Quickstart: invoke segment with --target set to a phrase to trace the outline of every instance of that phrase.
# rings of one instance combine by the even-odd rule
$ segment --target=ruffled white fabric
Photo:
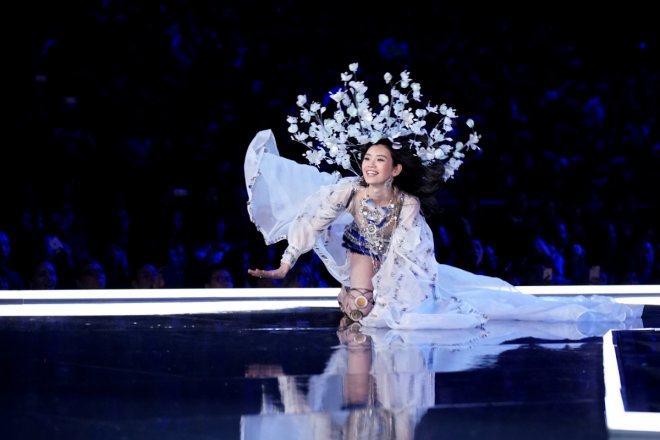
[[[391,242],[380,269],[373,278],[375,305],[372,312],[360,322],[364,327],[385,327],[395,329],[465,329],[482,325],[488,320],[563,321],[620,322],[641,317],[642,305],[625,305],[603,296],[560,298],[543,298],[525,294],[502,279],[474,274],[451,266],[438,264],[435,258],[432,232],[421,213],[418,199],[406,194],[397,227],[391,236]],[[347,250],[341,246],[344,229],[354,219],[348,207],[351,194],[358,184],[358,178],[320,172],[316,167],[295,162],[279,156],[273,134],[269,129],[258,133],[249,146],[245,160],[245,177],[249,197],[248,213],[268,245],[286,239],[289,243],[282,260],[293,265],[300,254],[314,250],[334,278],[343,285],[349,285],[350,271]]]

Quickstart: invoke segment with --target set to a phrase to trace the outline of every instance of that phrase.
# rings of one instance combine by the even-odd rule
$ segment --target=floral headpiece
[[[354,78],[358,68],[358,63],[351,63],[348,71],[340,75],[345,87],[330,93],[330,98],[338,105],[330,117],[324,117],[326,108],[316,101],[308,105],[306,95],[298,95],[297,104],[300,109],[299,117],[287,116],[288,128],[293,140],[306,146],[309,150],[304,154],[309,163],[318,167],[323,162],[340,166],[359,175],[352,163],[359,163],[360,148],[364,145],[386,138],[392,141],[394,148],[412,148],[425,165],[442,162],[445,169],[444,180],[448,180],[462,164],[466,150],[478,150],[479,134],[474,131],[474,123],[472,119],[465,121],[471,132],[465,142],[455,140],[448,135],[453,129],[453,119],[458,117],[455,110],[445,104],[433,106],[429,103],[423,108],[420,103],[422,94],[420,84],[412,81],[408,71],[400,72],[400,80],[393,84],[390,72],[384,75],[385,84],[390,85],[389,94],[378,94],[379,111],[373,111],[366,96],[367,88],[363,81],[358,81]],[[414,135],[408,145],[402,145],[399,138]],[[437,120],[429,131],[426,118]],[[301,131],[298,126],[307,126],[306,131]]]

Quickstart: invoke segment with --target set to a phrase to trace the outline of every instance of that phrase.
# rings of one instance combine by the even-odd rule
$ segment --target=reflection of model
[[[310,377],[306,395],[296,381],[296,377],[286,376],[281,370],[276,374],[279,387],[279,397],[283,405],[283,411],[274,410],[274,405],[263,405],[261,414],[241,417],[242,439],[272,439],[276,438],[301,439],[351,439],[368,438],[388,440],[389,439],[413,439],[415,426],[428,409],[434,404],[434,374],[425,368],[423,356],[413,354],[405,359],[388,358],[387,350],[376,350],[371,336],[361,333],[359,324],[355,323],[351,326],[341,328],[337,333],[341,342],[329,360],[323,374]],[[264,396],[265,403],[274,396]]]
[[[243,439],[373,438],[384,439],[400,439],[413,438],[415,428],[430,407],[436,406],[436,373],[457,372],[491,367],[496,363],[499,355],[508,350],[516,349],[520,345],[510,342],[525,338],[533,338],[543,341],[580,341],[590,337],[601,336],[608,330],[607,326],[583,328],[574,322],[489,321],[482,330],[475,328],[456,330],[418,330],[412,331],[362,327],[357,323],[341,328],[337,333],[341,343],[332,354],[322,374],[311,376],[305,388],[296,376],[287,376],[281,368],[261,368],[253,365],[247,374],[252,377],[277,377],[279,395],[265,395],[261,414],[242,416],[241,426]],[[280,398],[282,409],[268,403]],[[564,350],[566,344],[543,345]],[[634,328],[619,323],[616,328]]]
[[[279,268],[272,270],[248,270],[252,276],[283,279],[302,253],[314,250],[342,287],[339,297],[340,306],[346,315],[366,326],[414,329],[419,328],[457,329],[479,326],[489,319],[508,319],[566,321],[586,320],[621,321],[641,315],[641,307],[632,308],[607,299],[579,299],[546,300],[522,294],[502,279],[477,275],[435,262],[433,234],[423,215],[432,209],[442,181],[451,177],[461,164],[465,151],[475,148],[480,136],[472,132],[464,143],[450,138],[455,111],[447,106],[411,109],[409,103],[420,98],[419,84],[412,83],[406,71],[388,96],[378,97],[383,109],[374,113],[365,97],[366,88],[362,82],[351,81],[352,73],[343,74],[346,88],[332,95],[338,103],[338,109],[329,120],[320,115],[324,108],[314,102],[307,108],[305,98],[300,96],[301,116],[289,120],[294,137],[308,146],[308,158],[313,165],[324,161],[349,169],[359,163],[358,178],[320,172],[313,166],[300,164],[280,157],[272,133],[268,130],[258,133],[249,147],[245,161],[245,176],[250,198],[248,206],[250,216],[269,244],[287,238],[288,244]],[[440,123],[427,129],[427,116],[440,113]],[[298,132],[298,123],[310,124],[309,133]],[[351,72],[356,72],[358,65],[351,65]],[[472,121],[465,125],[472,129]]]

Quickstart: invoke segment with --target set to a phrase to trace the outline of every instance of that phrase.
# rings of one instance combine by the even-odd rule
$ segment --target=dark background
[[[123,246],[131,268],[148,259],[169,265],[168,250],[177,242],[192,261],[208,266],[208,249],[214,245],[233,250],[231,266],[238,281],[246,266],[277,264],[279,248],[269,254],[247,215],[242,163],[247,145],[259,129],[273,129],[283,155],[302,161],[302,148],[288,140],[286,116],[294,113],[297,94],[321,100],[352,62],[360,62],[360,77],[370,84],[380,83],[383,73],[408,69],[432,103],[446,103],[474,119],[482,136],[480,154],[474,155],[439,195],[445,214],[429,220],[433,228],[447,225],[457,249],[475,235],[500,255],[496,274],[520,283],[533,282],[523,275],[533,239],[542,235],[549,246],[557,223],[564,224],[571,238],[567,248],[579,245],[587,254],[585,266],[605,266],[604,255],[613,252],[623,258],[613,263],[608,283],[637,282],[627,276],[637,243],[645,242],[660,253],[657,177],[660,154],[658,130],[659,77],[657,25],[650,7],[638,1],[598,8],[557,2],[511,7],[494,2],[483,5],[468,3],[407,1],[399,4],[296,1],[272,2],[110,1],[24,2],[6,18],[15,22],[4,64],[12,79],[5,85],[9,103],[0,190],[3,208],[0,225],[12,238],[13,266],[28,278],[44,234],[69,240],[73,265],[87,255],[103,259],[109,246]],[[618,247],[607,246],[609,225],[616,230]],[[469,264],[456,255],[444,261],[470,268]],[[120,230],[121,218],[130,218],[130,232]],[[584,275],[576,275],[565,282],[585,283]],[[524,214],[514,211],[523,200],[528,205]]]

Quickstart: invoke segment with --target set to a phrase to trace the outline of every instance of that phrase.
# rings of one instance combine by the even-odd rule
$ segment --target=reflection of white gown
[[[390,417],[402,431],[388,438],[408,438],[429,408],[436,405],[436,373],[449,373],[494,367],[501,353],[521,347],[515,341],[524,338],[533,338],[542,342],[543,348],[567,350],[580,347],[581,340],[593,337],[602,337],[610,328],[606,326],[582,328],[579,322],[559,322],[490,320],[481,328],[450,330],[408,330],[362,327],[361,333],[371,338],[371,366],[369,372],[375,382],[375,396],[372,406],[382,416]],[[344,344],[335,349],[322,374],[310,376],[306,393],[297,385],[295,376],[278,376],[280,399],[285,409],[277,410],[271,405],[264,405],[260,414],[245,415],[241,417],[241,438],[247,440],[284,438],[288,440],[319,438],[340,438],[348,423],[351,412],[343,408],[349,351]],[[633,320],[628,323],[615,323],[611,326],[618,329],[636,328],[640,323]],[[550,341],[561,341],[561,343],[546,343]]]
[[[496,320],[621,322],[641,316],[643,306],[620,304],[607,297],[583,297],[547,299],[521,293],[512,285],[498,278],[474,274],[451,266],[438,264],[435,259],[432,232],[420,212],[417,199],[406,194],[397,225],[379,271],[373,277],[375,305],[372,312],[360,322],[366,327],[387,327],[395,329],[458,329],[478,326],[489,320]],[[289,248],[296,254],[314,250],[334,278],[343,285],[349,285],[350,273],[346,249],[342,247],[342,236],[345,228],[353,219],[346,207],[353,188],[357,185],[357,177],[342,178],[338,173],[325,173],[312,166],[298,163],[280,156],[272,132],[265,129],[257,134],[248,149],[245,159],[245,178],[249,196],[248,209],[251,219],[263,235],[268,245],[287,238]]]

